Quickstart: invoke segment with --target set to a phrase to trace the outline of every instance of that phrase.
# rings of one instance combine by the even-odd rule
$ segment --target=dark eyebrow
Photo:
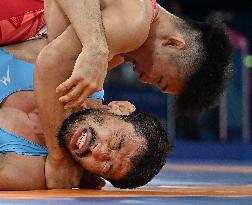
[[[95,130],[91,127],[89,129],[91,133],[91,140],[90,145],[93,145],[95,142],[96,138],[96,134]]]
[[[109,167],[108,172],[111,172],[114,166],[113,165],[112,163]]]
[[[120,140],[118,148],[118,150],[120,150],[122,146],[125,141],[125,136],[126,135],[122,134]]]

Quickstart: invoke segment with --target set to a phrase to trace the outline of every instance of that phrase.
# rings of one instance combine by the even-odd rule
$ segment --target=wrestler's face
[[[181,69],[171,64],[167,58],[167,53],[169,48],[167,46],[163,46],[159,39],[148,38],[146,42],[138,49],[125,55],[125,59],[131,61],[134,65],[133,70],[139,74],[139,80],[144,83],[156,85],[163,93],[178,94],[183,90],[184,83],[179,77],[179,72]]]
[[[64,140],[67,148],[75,159],[81,164],[83,168],[92,173],[102,177],[114,180],[119,180],[125,176],[130,171],[132,167],[131,159],[142,153],[145,147],[145,140],[138,136],[132,124],[126,122],[116,117],[110,115],[105,113],[102,114],[98,113],[90,114],[86,117],[73,123],[70,127],[69,133],[66,135]]]

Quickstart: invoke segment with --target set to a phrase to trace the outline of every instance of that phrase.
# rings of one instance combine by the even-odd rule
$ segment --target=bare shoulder
[[[0,111],[0,127],[14,133],[15,134],[20,134],[19,131],[20,130],[24,130],[22,129],[27,128],[28,123],[28,119],[27,114],[22,111],[19,110],[14,108],[1,108]]]
[[[107,42],[113,44],[113,49],[116,44],[117,51],[128,52],[136,49],[144,43],[148,36],[150,28],[150,24],[152,17],[153,8],[150,0],[119,0],[115,1],[111,0],[108,0],[106,5],[102,11],[104,27],[105,27],[105,31],[107,38]],[[117,54],[121,52],[117,52]]]
[[[13,108],[1,108],[0,111],[0,126],[1,128],[18,136],[20,136],[35,143],[41,144],[40,143],[40,142],[39,138],[38,138],[41,127],[39,120],[37,120],[35,115],[31,115],[24,112],[20,110]]]
[[[120,18],[125,21],[124,22],[123,26],[128,29],[129,29],[129,32],[132,31],[134,36],[143,35],[145,35],[147,39],[150,27],[150,24],[152,16],[149,3],[150,3],[150,0],[126,0],[128,1],[122,0],[117,0],[115,4],[116,9],[120,12]]]
[[[5,155],[1,155],[0,160],[0,190],[25,190],[44,189],[46,188],[45,181],[44,169],[45,159],[44,157],[27,156],[12,154],[7,154]]]

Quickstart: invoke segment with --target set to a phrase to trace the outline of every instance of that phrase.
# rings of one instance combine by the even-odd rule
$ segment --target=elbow
[[[59,59],[60,57],[56,49],[52,48],[51,46],[47,45],[47,46],[43,48],[41,52],[39,54],[36,60],[35,67],[34,77],[35,83],[36,85],[36,82],[41,81],[46,82],[52,75],[54,71],[55,73],[55,69],[57,66],[57,62],[61,61]]]

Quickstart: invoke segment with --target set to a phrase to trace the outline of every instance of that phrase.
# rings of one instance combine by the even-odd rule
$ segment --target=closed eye
[[[113,164],[110,164],[109,167],[108,172],[111,173],[113,168]]]
[[[103,167],[102,172],[104,175],[110,175],[113,169],[113,164],[107,161],[107,163],[106,161]]]
[[[118,146],[118,150],[120,150],[122,148],[124,141],[125,143],[125,139],[124,135],[122,135],[119,142]]]
[[[111,147],[112,150],[117,150],[119,151],[122,147],[125,140],[125,137],[123,133],[122,135],[119,131],[115,131],[113,135],[114,140],[111,141],[115,141],[114,142]]]

